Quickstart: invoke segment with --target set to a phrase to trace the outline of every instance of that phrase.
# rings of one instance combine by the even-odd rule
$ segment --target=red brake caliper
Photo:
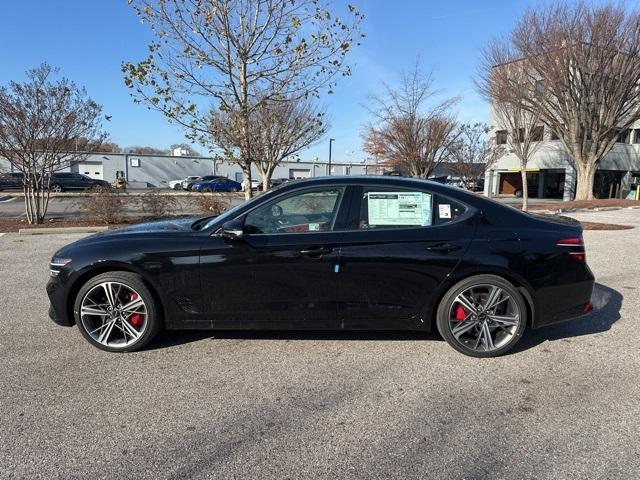
[[[461,304],[458,304],[455,310],[455,319],[459,321],[464,321],[466,317],[467,319],[468,314],[464,308]]]
[[[129,319],[130,323],[134,326],[136,327],[140,327],[143,323],[144,321],[142,316],[138,313],[134,313]],[[139,296],[135,293],[132,293],[131,296],[130,301],[136,300]]]

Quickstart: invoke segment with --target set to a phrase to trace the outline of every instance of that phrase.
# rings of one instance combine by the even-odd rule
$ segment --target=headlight
[[[70,263],[73,260],[69,258],[53,257],[50,263],[51,267],[63,267]]]

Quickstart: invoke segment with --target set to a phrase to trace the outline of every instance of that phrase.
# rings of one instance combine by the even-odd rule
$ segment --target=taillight
[[[564,238],[557,241],[556,245],[559,246],[571,246],[569,247],[578,246],[582,246],[584,245],[583,240],[581,237],[572,237],[568,238]]]
[[[556,245],[560,247],[570,247],[570,250],[568,252],[575,260],[583,262],[586,261],[586,253],[584,247],[584,243],[582,237],[568,237],[557,240]]]

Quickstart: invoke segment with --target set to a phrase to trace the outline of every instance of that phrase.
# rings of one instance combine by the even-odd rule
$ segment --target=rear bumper
[[[590,305],[594,284],[594,279],[584,281],[570,284],[544,288],[538,291],[536,297],[536,314],[532,323],[532,328],[537,328],[569,320],[587,315],[590,310]]]
[[[48,315],[57,324],[63,326],[73,326],[75,322],[69,312],[67,306],[67,299],[66,290],[57,277],[51,277],[48,282],[46,288],[50,303]]]

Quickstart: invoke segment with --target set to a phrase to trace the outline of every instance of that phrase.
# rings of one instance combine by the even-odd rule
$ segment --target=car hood
[[[192,216],[188,217],[183,217],[164,220],[154,221],[135,224],[99,233],[92,237],[103,237],[127,234],[161,233],[192,231],[191,226],[195,220],[203,217],[199,216]]]
[[[191,217],[183,217],[164,220],[141,223],[97,233],[80,239],[65,246],[56,252],[55,256],[73,256],[76,248],[102,243],[117,242],[132,240],[144,240],[148,237],[153,237],[164,236],[178,234],[197,234],[191,227],[194,221],[203,218],[203,216],[193,216]]]

